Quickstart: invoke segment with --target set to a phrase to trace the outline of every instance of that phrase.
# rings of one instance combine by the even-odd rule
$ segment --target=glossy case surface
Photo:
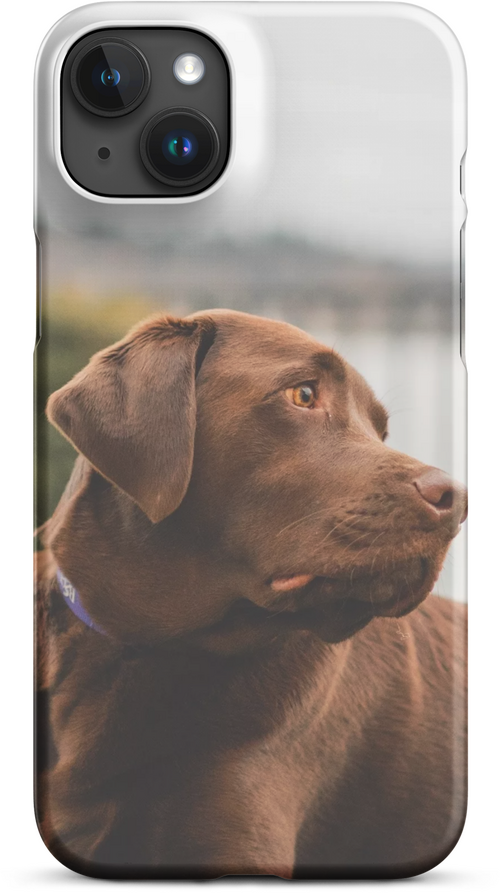
[[[460,171],[465,152],[465,70],[459,45],[444,23],[416,6],[394,3],[103,3],[78,9],[57,23],[42,45],[36,73],[36,234],[39,252],[39,336],[36,353],[38,586],[37,814],[43,838],[58,860],[83,873],[103,877],[215,877],[227,874],[270,874],[301,878],[402,877],[425,871],[445,857],[459,837],[465,812],[464,531],[453,528],[464,518],[464,492],[428,468],[465,482],[465,377],[459,241],[465,218]],[[231,159],[221,178],[205,193],[184,198],[120,199],[87,194],[67,173],[60,149],[60,76],[65,55],[78,38],[95,29],[157,27],[191,28],[210,36],[227,56],[231,79]],[[150,323],[67,385],[97,351],[105,350],[150,316],[176,355],[155,354]],[[304,357],[324,349],[341,359],[325,392]],[[368,394],[351,367],[360,373],[389,413],[389,438],[382,448],[384,422],[366,421]],[[120,358],[119,384],[100,378],[112,355]],[[326,414],[316,439],[293,426],[314,423],[314,412]],[[373,611],[341,626],[355,602]],[[248,376],[269,377],[258,400]],[[279,615],[304,617],[280,628]],[[45,416],[46,399],[55,392],[50,421]],[[242,415],[241,405],[253,401],[251,418]]]

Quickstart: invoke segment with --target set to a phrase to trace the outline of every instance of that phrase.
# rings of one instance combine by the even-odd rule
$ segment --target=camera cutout
[[[86,190],[103,196],[133,198],[191,195],[204,191],[220,177],[227,163],[230,149],[230,80],[228,64],[221,50],[212,39],[195,30],[171,28],[133,28],[98,31],[87,35],[72,47],[63,64],[61,83],[61,140],[63,161],[71,177]]]

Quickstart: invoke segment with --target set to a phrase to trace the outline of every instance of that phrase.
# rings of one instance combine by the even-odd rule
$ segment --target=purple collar
[[[83,606],[81,602],[79,594],[75,588],[58,568],[56,574],[60,590],[68,606],[77,617],[89,627],[101,634],[107,635],[106,631],[93,621]]]

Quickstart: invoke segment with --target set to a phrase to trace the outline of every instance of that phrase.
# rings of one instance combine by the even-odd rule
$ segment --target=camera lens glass
[[[101,77],[101,82],[106,86],[116,86],[120,82],[121,78],[120,72],[115,69],[109,68],[102,72]]]
[[[150,77],[148,64],[142,53],[131,44],[125,41],[114,40],[109,42],[101,42],[85,48],[76,58],[72,68],[71,77],[72,88],[79,102],[86,108],[96,114],[107,116],[117,116],[128,113],[138,106],[145,96],[149,87]]]
[[[140,146],[141,157],[145,166],[152,175],[161,181],[171,185],[188,185],[205,178],[213,169],[219,156],[220,146],[218,135],[212,122],[201,113],[191,109],[181,109],[177,108],[164,111],[155,116],[147,125],[142,134]]]
[[[163,138],[161,148],[163,155],[167,161],[175,165],[186,165],[192,163],[198,154],[199,146],[198,140],[192,131],[188,130],[170,130]]]

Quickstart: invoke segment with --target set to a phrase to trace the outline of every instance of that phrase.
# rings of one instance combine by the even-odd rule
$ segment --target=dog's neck
[[[105,630],[111,639],[132,646],[156,646],[171,641],[184,641],[221,655],[229,655],[254,650],[269,643],[274,634],[252,629],[250,624],[235,624],[229,629],[224,620],[229,610],[236,602],[251,604],[254,579],[251,569],[226,557],[221,561],[221,552],[203,537],[196,543],[196,533],[180,512],[158,524],[152,524],[130,498],[96,473],[82,457],[76,463],[72,477],[48,527],[45,543],[52,552],[55,562],[75,596],[69,605],[84,623],[90,618],[93,629]]]

